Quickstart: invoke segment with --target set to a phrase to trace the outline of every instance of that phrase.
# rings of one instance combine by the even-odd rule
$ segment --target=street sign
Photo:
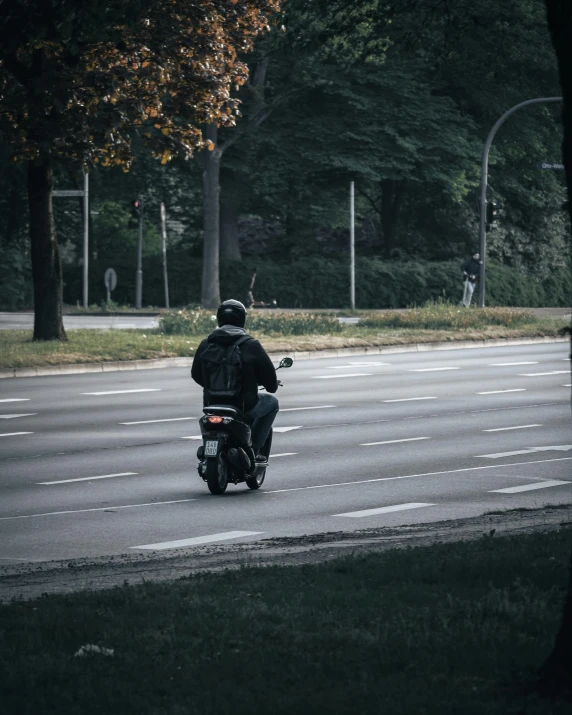
[[[564,164],[560,162],[538,162],[537,164],[537,168],[543,169],[564,170]]]
[[[104,283],[107,289],[107,302],[111,301],[110,300],[110,293],[116,288],[117,282],[117,274],[113,268],[109,268],[105,271],[104,278]]]
[[[54,190],[51,194],[55,197],[84,197],[84,190]]]

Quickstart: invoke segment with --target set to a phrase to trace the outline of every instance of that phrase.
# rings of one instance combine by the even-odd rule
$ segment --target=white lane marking
[[[328,369],[350,369],[353,367],[363,367],[382,366],[386,366],[390,363],[378,362],[370,362],[368,363],[349,363],[348,365],[334,366],[329,366]]]
[[[176,418],[171,418],[151,420],[142,421],[138,421],[118,423],[118,424],[123,425],[134,425],[155,423],[168,422],[181,421],[197,419],[196,417],[180,417]]]
[[[522,391],[526,391],[526,388],[515,388],[511,389],[499,390],[488,391],[478,392],[474,394],[481,395],[497,394],[506,393],[517,392]]]
[[[129,472],[124,473],[119,473],[96,476],[90,477],[76,478],[54,481],[44,482],[36,483],[42,485],[50,485],[76,482],[97,480],[125,476],[136,475],[139,473]]]
[[[161,388],[141,388],[139,389],[120,390],[108,391],[103,391],[82,393],[80,394],[87,395],[109,395],[118,394],[137,393],[157,391],[161,391]]]
[[[409,438],[393,440],[389,440],[385,441],[369,443],[361,443],[360,446],[369,446],[390,444],[415,441],[422,440],[427,440],[431,437],[417,437],[415,438]]]
[[[194,440],[198,440],[202,439],[202,435],[198,435],[200,436],[186,436],[179,438],[182,439]]]
[[[492,428],[484,429],[481,431],[490,432],[504,431],[531,428],[544,426],[541,424],[530,424],[526,425],[513,426],[500,428]]]
[[[541,482],[519,486],[511,487],[493,490],[489,490],[489,493],[516,493],[563,485],[572,483],[570,481],[558,480],[550,480]]]
[[[242,531],[232,531],[204,536],[166,542],[162,542],[151,544],[128,547],[133,549],[156,550],[161,550],[193,546],[232,539],[258,535],[264,532]]]
[[[500,458],[508,456],[514,456],[524,454],[533,454],[537,452],[548,451],[569,451],[572,449],[572,445],[558,445],[554,446],[535,447],[514,451],[482,455],[477,455],[476,458]]]
[[[0,415],[0,419],[12,419],[29,416],[34,416],[38,414],[36,413],[27,413],[25,414],[12,414]]]
[[[345,513],[335,514],[332,516],[349,517],[358,518],[371,516],[380,514],[413,509],[430,506],[434,506],[436,504],[428,503],[406,503],[402,504],[378,508]]]
[[[280,413],[285,412],[293,411],[308,410],[313,410],[331,408],[335,408],[337,405],[323,405],[319,406],[300,407],[286,408],[280,408]]]
[[[273,432],[284,433],[284,432],[288,432],[294,430],[300,429],[303,427],[301,426],[292,426],[288,427],[273,427]]]
[[[262,494],[269,494],[291,492],[305,490],[328,488],[344,486],[352,486],[360,484],[389,481],[430,476],[436,476],[446,474],[453,474],[461,472],[468,472],[489,469],[498,469],[500,465],[489,465],[481,467],[461,468],[462,469],[423,473],[391,477],[369,479],[349,482],[307,486],[283,489],[263,491]],[[571,457],[557,458],[524,462],[503,464],[502,467],[519,466],[541,463],[572,460],[572,456]]]
[[[566,387],[572,387],[572,384],[564,384],[561,386]]]
[[[10,520],[32,518],[47,516],[90,512],[105,511],[112,511],[120,509],[124,509],[151,506],[174,504],[193,501],[197,499],[184,499],[178,500],[127,505],[112,505],[103,507],[75,510],[68,510],[52,512],[32,514],[0,517],[0,520]]]
[[[496,363],[490,364],[488,365],[490,366],[510,366],[529,365],[538,364],[538,361],[523,361],[521,362]]]
[[[563,370],[559,371],[553,371],[545,372],[531,373],[521,374],[518,376],[544,376],[549,375],[564,374],[568,374],[571,372],[568,370]]]
[[[299,453],[278,453],[280,454],[276,454],[270,455],[270,458],[284,457],[287,456],[294,456],[298,454]]]
[[[419,372],[428,372],[437,371],[458,370],[462,368],[458,367],[454,367],[450,366],[452,367],[441,367],[427,368],[411,369],[408,371]]]
[[[33,434],[33,432],[15,432],[11,433],[8,433],[0,434],[0,437],[5,437],[22,435]]]
[[[6,398],[4,399],[0,399],[0,403],[12,402],[29,401],[30,401],[30,398]]]
[[[426,396],[422,397],[416,397],[396,399],[383,400],[384,403],[392,403],[412,401],[423,400],[428,400],[437,399],[437,397],[433,396]]]
[[[349,377],[366,376],[371,376],[371,373],[352,373],[348,374],[338,374],[334,375],[316,376],[312,379],[332,379]]]

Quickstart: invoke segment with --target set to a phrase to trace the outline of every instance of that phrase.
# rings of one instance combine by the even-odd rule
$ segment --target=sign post
[[[350,300],[351,310],[355,311],[355,221],[354,198],[354,184],[353,180],[350,184]]]
[[[136,282],[136,296],[135,305],[136,309],[142,308],[142,286],[143,282],[142,261],[143,233],[143,214],[144,210],[143,199],[139,199],[138,230],[137,259]]]
[[[104,283],[106,287],[107,291],[106,303],[109,304],[111,299],[111,292],[116,288],[117,282],[117,274],[113,268],[109,268],[105,271],[104,278]]]
[[[89,259],[89,174],[84,171],[84,186],[83,190],[54,190],[52,193],[53,197],[83,197],[83,275],[82,279],[83,289],[83,307],[88,308],[88,281]]]
[[[164,203],[161,203],[160,207],[161,213],[162,239],[163,270],[164,279],[165,301],[165,305],[168,310],[170,306],[169,303],[168,275],[167,270],[167,263],[166,244],[167,240],[166,225],[166,212]]]

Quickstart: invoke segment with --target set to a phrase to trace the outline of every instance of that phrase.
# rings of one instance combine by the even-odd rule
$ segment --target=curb
[[[432,351],[505,346],[510,345],[524,345],[568,342],[568,338],[540,337],[542,338],[502,339],[454,341],[368,347],[345,348],[316,351],[285,351],[268,353],[271,358],[280,359],[287,353],[295,359],[314,359],[412,352],[427,352]],[[6,368],[0,369],[0,378],[12,378],[112,372],[126,370],[140,370],[181,367],[191,367],[193,360],[192,356],[160,359],[60,365],[36,367]]]

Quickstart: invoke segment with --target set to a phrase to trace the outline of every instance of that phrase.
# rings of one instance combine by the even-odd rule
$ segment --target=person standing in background
[[[462,266],[464,286],[463,297],[461,303],[464,307],[470,307],[475,285],[479,277],[481,262],[479,253],[475,252],[471,258]]]

